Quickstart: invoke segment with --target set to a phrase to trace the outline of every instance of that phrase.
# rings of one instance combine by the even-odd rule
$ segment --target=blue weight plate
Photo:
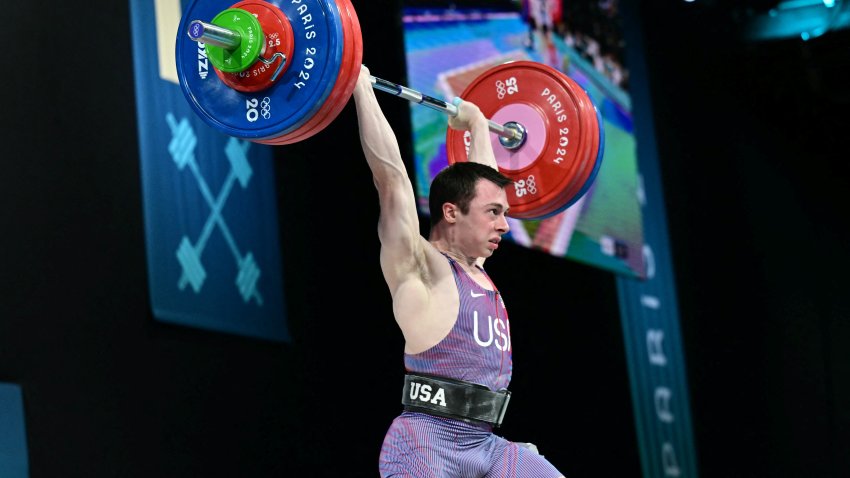
[[[200,45],[188,37],[185,29],[194,20],[208,21],[233,4],[228,1],[195,0],[185,9],[178,31],[176,46],[176,60],[181,89],[190,105],[205,123],[227,135],[250,140],[276,137],[299,128],[317,112],[333,88],[342,62],[344,37],[341,17],[334,0],[274,0],[266,2],[278,8],[287,16],[294,33],[295,45],[290,65],[275,84],[266,90],[245,94],[229,87],[218,78]]]

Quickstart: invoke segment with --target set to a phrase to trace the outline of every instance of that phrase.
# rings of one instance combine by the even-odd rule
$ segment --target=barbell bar
[[[393,83],[370,75],[370,81],[374,89],[384,92],[389,93],[407,100],[413,103],[419,104],[441,112],[451,116],[457,116],[458,112],[458,107],[454,104],[445,102],[404,86]],[[490,131],[495,133],[504,139],[500,140],[503,146],[509,149],[516,149],[520,147],[525,139],[525,129],[521,124],[514,122],[503,125],[488,119],[488,126]]]
[[[192,20],[187,29],[187,34],[192,41],[218,47],[231,52],[238,50],[243,43],[242,35],[238,32],[213,24],[197,20]],[[419,104],[452,116],[457,116],[458,112],[457,106],[427,95],[407,87],[370,75],[370,82],[376,90],[392,94],[413,103]],[[503,125],[488,119],[489,130],[500,136],[502,145],[509,149],[516,149],[521,146],[525,138],[525,129],[521,124],[514,122],[507,123]],[[272,81],[276,79],[283,65],[283,62],[273,76]],[[259,60],[269,64],[272,60],[267,60],[258,55]],[[246,65],[241,71],[247,68],[251,65]]]
[[[335,119],[352,94],[362,61],[362,41],[359,22],[350,0],[245,0],[226,6],[223,0],[194,0],[184,12],[177,38],[177,61],[181,87],[189,103],[207,124],[229,135],[264,144],[281,145],[301,141],[315,135]],[[487,118],[499,170],[514,181],[514,188],[509,188],[510,215],[522,219],[541,219],[563,211],[587,192],[599,171],[604,147],[601,115],[583,88],[562,72],[543,64],[523,59],[500,64],[470,66],[465,74],[477,74],[458,97],[476,104]],[[458,112],[457,106],[395,83],[370,75],[373,88],[454,117]],[[469,133],[448,129],[446,139],[446,156],[449,163],[467,160]],[[209,58],[216,76],[206,74],[202,61]],[[465,85],[456,77],[452,87],[460,90]],[[221,61],[227,61],[231,71],[222,71]],[[271,65],[279,57],[281,61],[272,74]]]

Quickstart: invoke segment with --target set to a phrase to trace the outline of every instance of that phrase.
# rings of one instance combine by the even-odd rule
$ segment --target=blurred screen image
[[[628,73],[623,66],[624,48],[616,2],[594,1],[563,3],[559,0],[538,0],[507,3],[497,8],[463,7],[463,3],[425,5],[411,2],[404,7],[403,25],[408,87],[433,97],[450,101],[461,94],[468,84],[489,68],[509,61],[528,60],[549,65],[564,73],[585,89],[598,110],[604,129],[604,154],[595,181],[580,199],[561,213],[539,220],[509,219],[511,230],[505,238],[524,246],[631,277],[644,278],[643,237],[640,203],[640,182],[630,100],[627,89]],[[429,214],[427,200],[431,179],[448,164],[445,144],[447,125],[445,113],[411,103],[411,112],[416,192],[420,213]]]

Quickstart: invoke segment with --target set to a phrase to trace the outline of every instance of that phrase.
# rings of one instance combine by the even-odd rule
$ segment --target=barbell
[[[350,98],[361,69],[363,45],[359,21],[350,0],[244,0],[234,4],[221,0],[194,0],[185,10],[178,29],[176,59],[181,89],[192,108],[207,125],[228,135],[262,144],[285,146],[314,136],[335,120]],[[585,90],[567,75],[547,65],[531,61],[517,60],[491,66],[470,80],[459,97],[476,104],[488,119],[499,170],[515,182],[507,190],[511,216],[520,219],[541,219],[562,212],[587,192],[597,175],[603,157],[604,133],[600,114]],[[449,115],[457,115],[456,105],[374,76],[370,79],[374,88]],[[449,164],[468,160],[469,132],[447,129],[446,154]]]

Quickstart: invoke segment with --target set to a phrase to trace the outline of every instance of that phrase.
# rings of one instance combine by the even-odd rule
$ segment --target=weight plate
[[[359,22],[352,4],[347,0],[337,0],[336,4],[343,21],[344,41],[343,63],[341,67],[334,87],[317,114],[312,117],[304,126],[291,133],[269,140],[267,144],[281,145],[290,144],[304,140],[320,132],[337,117],[350,98],[359,75],[363,52],[362,35]]]
[[[230,8],[219,13],[209,22],[214,25],[233,31],[239,34],[241,38],[240,44],[237,48],[230,50],[214,45],[207,45],[207,51],[210,61],[217,69],[227,72],[240,72],[250,67],[257,59],[263,47],[262,32],[259,22],[250,12],[237,8]]]
[[[594,105],[593,108],[581,109],[582,122],[590,127],[585,130],[588,147],[582,149],[584,157],[582,161],[582,168],[573,185],[566,189],[561,203],[549,214],[556,214],[566,209],[573,204],[587,192],[593,183],[599,170],[604,153],[604,130],[600,111]],[[561,80],[568,83],[570,88],[579,89],[584,92],[590,102],[591,101],[586,91],[578,83],[564,75]]]
[[[594,121],[598,126],[598,134],[594,133],[592,129],[588,127],[589,139],[589,146],[584,150],[587,154],[582,163],[581,172],[575,179],[572,186],[564,189],[562,196],[550,204],[545,205],[539,210],[527,214],[535,219],[544,219],[562,212],[578,201],[581,197],[585,195],[592,185],[600,168],[604,152],[604,130],[602,126],[601,114],[598,109],[594,108],[595,117],[591,115],[589,121]],[[595,150],[595,156],[592,155]]]
[[[317,112],[334,86],[342,63],[343,33],[340,16],[333,1],[324,0],[274,0],[266,3],[281,10],[288,19],[293,31],[294,43],[290,66],[271,87],[263,91],[248,93],[233,89],[219,79],[217,75],[210,75],[210,66],[204,45],[191,40],[186,33],[187,26],[194,20],[206,21],[229,7],[224,2],[213,0],[196,0],[188,6],[180,23],[176,47],[176,59],[181,88],[190,105],[205,123],[227,135],[254,141],[280,136],[301,127]]]
[[[589,177],[588,157],[597,155],[599,130],[596,118],[589,122],[586,111],[594,112],[594,107],[586,92],[564,74],[544,64],[528,61],[514,61],[490,68],[480,75],[467,86],[461,97],[476,104],[487,117],[499,123],[515,121],[526,127],[527,139],[518,150],[509,150],[502,146],[497,134],[490,134],[499,168],[504,174],[514,180],[514,188],[507,188],[511,217],[530,219],[550,212],[560,206],[572,189],[577,192],[576,184]],[[449,163],[468,160],[465,141],[469,133],[449,129],[446,144]]]

